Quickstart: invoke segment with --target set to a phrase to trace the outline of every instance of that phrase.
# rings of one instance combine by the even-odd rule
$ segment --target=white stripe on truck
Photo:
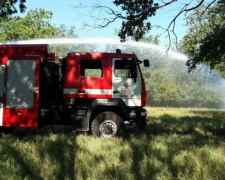
[[[99,95],[103,94],[101,95],[110,95],[112,94],[112,90],[110,89],[65,89],[63,90],[64,94],[88,94]],[[79,93],[78,90],[83,90],[86,92],[82,93]]]

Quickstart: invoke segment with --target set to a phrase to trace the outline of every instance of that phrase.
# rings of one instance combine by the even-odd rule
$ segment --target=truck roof
[[[5,62],[6,64],[7,59],[13,57],[30,56],[35,56],[44,57],[46,60],[51,61],[49,60],[54,60],[56,55],[55,53],[50,53],[48,44],[0,44],[0,62],[3,63]]]
[[[137,58],[135,54],[131,54],[119,53],[109,53],[93,52],[71,52],[67,54],[67,58],[73,58],[77,57],[84,58],[90,58],[92,59],[97,58],[95,59],[100,58]]]
[[[41,51],[45,51],[49,52],[48,45],[49,44],[0,44],[0,49],[11,49],[22,50],[26,50]]]

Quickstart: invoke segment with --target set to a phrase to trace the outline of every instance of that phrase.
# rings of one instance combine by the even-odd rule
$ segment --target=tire
[[[122,118],[117,114],[114,112],[109,111],[101,113],[93,120],[91,127],[91,131],[94,136],[102,136],[108,138],[110,138],[116,136],[120,136],[124,134],[124,124]]]

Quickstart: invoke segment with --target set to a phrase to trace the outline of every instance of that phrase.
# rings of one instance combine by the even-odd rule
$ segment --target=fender
[[[83,127],[81,127],[82,131],[89,131],[90,119],[92,114],[95,110],[96,108],[100,106],[109,107],[117,107],[121,110],[125,117],[125,118],[129,118],[129,112],[127,107],[124,101],[120,99],[96,99],[92,101],[92,102],[88,108],[86,116],[83,123],[82,122]]]

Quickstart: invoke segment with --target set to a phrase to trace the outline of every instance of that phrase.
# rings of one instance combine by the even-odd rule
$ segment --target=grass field
[[[198,180],[203,179],[225,179],[225,111],[204,109],[190,109],[160,108],[147,108],[151,119],[151,123],[144,132],[134,127],[127,127],[127,133],[124,137],[120,137],[108,139],[81,135],[76,135],[70,127],[46,127],[42,129],[27,128],[23,129],[16,129],[13,134],[2,134],[0,138],[0,179],[57,179],[98,179],[119,179],[123,180],[130,179],[144,180],[159,179],[194,179]]]

